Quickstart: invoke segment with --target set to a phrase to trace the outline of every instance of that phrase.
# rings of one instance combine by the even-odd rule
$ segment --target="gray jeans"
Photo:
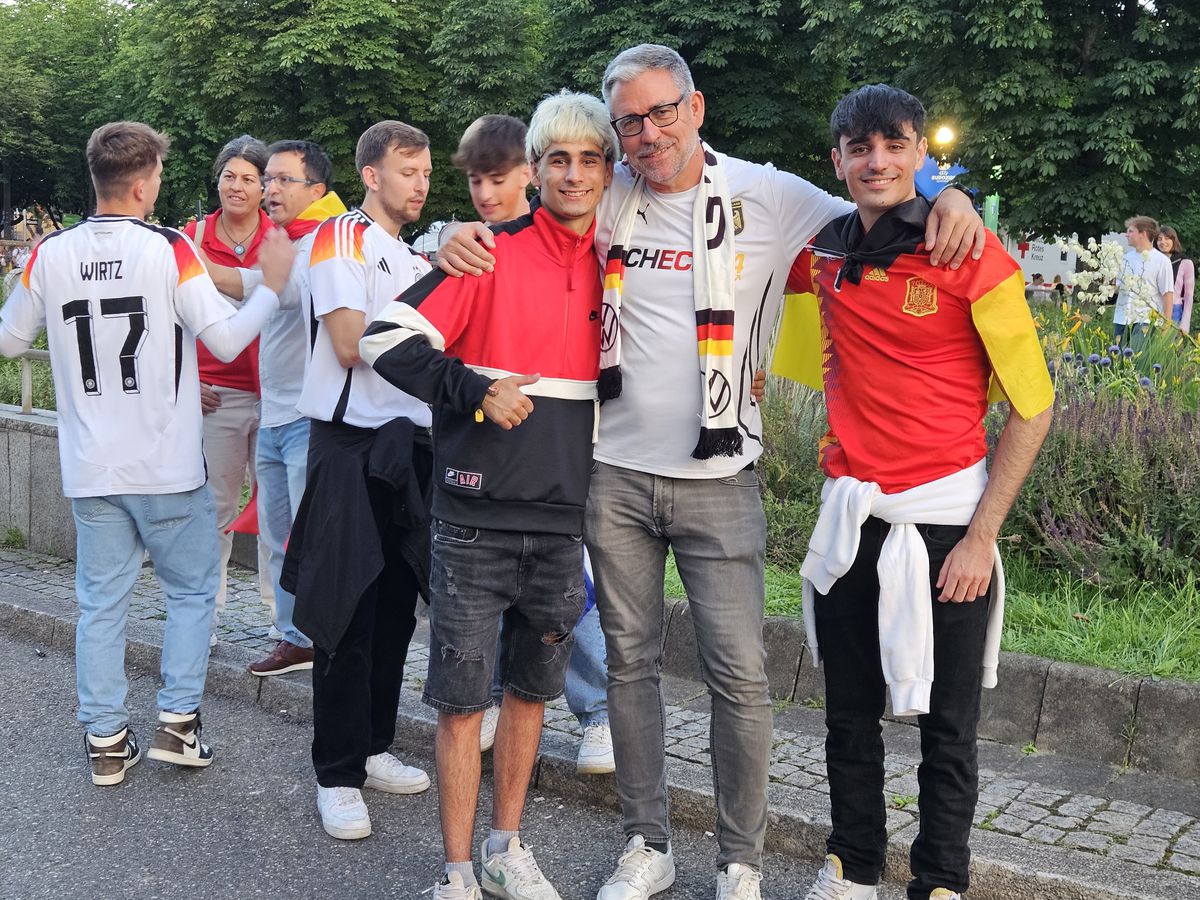
[[[593,563],[597,600],[607,647],[609,712],[625,835],[641,834],[650,842],[668,841],[670,834],[665,775],[665,712],[660,677],[665,626],[663,584],[666,551],[671,548],[688,597],[698,645],[700,669],[712,699],[710,742],[717,807],[718,866],[735,862],[760,866],[767,815],[767,782],[772,739],[772,719],[763,641],[765,521],[755,473],[751,470],[720,479],[678,479],[653,475],[600,463],[592,480],[584,532]]]

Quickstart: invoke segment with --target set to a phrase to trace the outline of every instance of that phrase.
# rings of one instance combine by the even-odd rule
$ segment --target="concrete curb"
[[[1120,766],[1133,762],[1145,770],[1189,781],[1200,781],[1200,684],[1126,676],[1116,672],[1011,653],[1001,653],[998,688],[983,692],[979,737],[1019,747],[1031,745],[1085,759]],[[22,415],[16,407],[0,405],[0,459],[7,461],[7,474],[0,474],[0,529],[10,526],[20,529],[32,550],[70,558],[74,556],[75,530],[69,502],[61,496],[56,419],[53,414]],[[823,675],[811,666],[802,620],[770,616],[763,623],[772,698],[790,702],[823,700]],[[700,681],[694,633],[686,600],[671,600],[664,655],[664,672]],[[253,570],[258,562],[253,539],[236,535],[233,560]]]
[[[1122,766],[1132,762],[1145,770],[1188,781],[1200,781],[1200,684],[1147,678],[1021,654],[1001,652],[998,687],[983,691],[979,738],[1021,747],[1030,744],[1077,758]],[[763,626],[770,689],[773,699],[792,702],[824,700],[823,674],[811,665],[803,621],[786,617],[766,617]],[[692,619],[685,600],[669,599],[669,620],[664,649],[663,672],[701,681]],[[889,716],[891,720],[915,725],[915,720]]]
[[[972,900],[1129,900],[1133,898],[1180,898],[1196,896],[1196,881],[1173,872],[1140,866],[1061,848],[1036,845],[1004,834],[977,830],[973,832]],[[306,673],[258,679],[244,670],[256,654],[227,644],[220,644],[210,660],[207,690],[214,694],[259,705],[266,711],[303,720],[311,720],[311,684]],[[766,841],[769,849],[819,861],[829,826],[821,794],[773,782],[769,787],[770,809]],[[73,654],[75,622],[66,605],[10,586],[0,600],[0,630],[47,647]],[[575,745],[562,734],[545,730],[535,773],[535,789],[615,810],[617,803],[611,777],[580,779],[574,772]],[[667,758],[667,772],[673,821],[678,825],[712,830],[715,814],[710,768]],[[436,716],[412,691],[402,693],[398,714],[398,746],[427,751],[434,737]],[[161,634],[155,625],[131,621],[127,630],[127,665],[152,672],[158,670]],[[906,876],[908,848],[918,828],[915,823],[889,838],[886,879],[899,883]]]

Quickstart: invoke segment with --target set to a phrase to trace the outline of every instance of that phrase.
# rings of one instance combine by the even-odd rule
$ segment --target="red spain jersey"
[[[866,237],[856,232],[857,212],[830,223],[796,258],[789,280],[789,291],[815,293],[819,300],[823,334],[823,372],[829,430],[820,447],[820,467],[829,477],[849,476],[879,484],[884,493],[896,493],[945,476],[978,462],[987,452],[983,423],[992,379],[1020,416],[1030,418],[1053,404],[1053,389],[1026,299],[1021,270],[990,231],[982,259],[966,261],[957,271],[932,267],[920,242],[925,216],[902,206],[880,219]],[[854,251],[874,237],[874,247],[861,254]],[[875,233],[881,226],[890,231],[890,242]]]

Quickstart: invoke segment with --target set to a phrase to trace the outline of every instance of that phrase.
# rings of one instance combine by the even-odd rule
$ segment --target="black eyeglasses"
[[[634,114],[623,116],[611,121],[612,126],[621,137],[632,137],[641,133],[644,128],[644,120],[648,119],[651,123],[660,128],[674,124],[679,119],[679,107],[688,96],[688,92],[684,92],[676,102],[658,105],[645,114]]]
[[[319,182],[311,180],[279,175],[274,176],[270,175],[264,175],[261,180],[263,187],[267,188],[274,182],[278,182],[283,188],[295,184],[302,184],[311,186]]]

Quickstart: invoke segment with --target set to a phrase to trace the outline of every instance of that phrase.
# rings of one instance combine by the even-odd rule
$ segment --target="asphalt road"
[[[435,789],[411,798],[366,792],[375,834],[362,842],[341,842],[324,835],[316,813],[309,753],[310,725],[236,701],[210,697],[205,704],[205,739],[215,747],[216,759],[209,769],[186,771],[144,758],[118,787],[93,787],[82,751],[82,728],[76,723],[73,658],[0,634],[0,744],[5,754],[0,773],[0,897],[27,900],[38,898],[280,898],[428,898],[441,861]],[[615,814],[534,791],[528,806],[523,835],[565,900],[592,900],[623,846]],[[683,831],[674,836],[678,873],[676,887],[657,896],[664,900],[713,897],[715,840],[707,834]],[[769,854],[765,897],[792,900],[803,897],[814,873],[812,862]],[[152,735],[156,673],[133,672],[129,705],[144,754]],[[434,773],[428,748],[401,749],[401,757]]]

